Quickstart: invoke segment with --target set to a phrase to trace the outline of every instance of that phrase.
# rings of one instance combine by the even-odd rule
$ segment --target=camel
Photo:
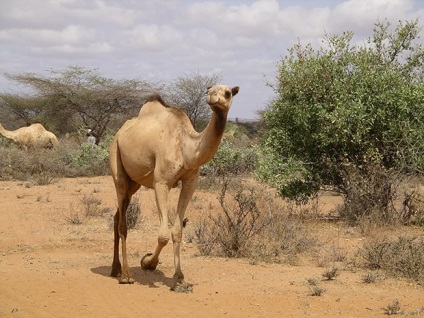
[[[200,167],[211,159],[217,151],[225,129],[228,114],[233,98],[239,91],[238,85],[232,88],[225,85],[208,87],[206,100],[213,112],[209,124],[201,133],[195,131],[187,115],[177,108],[165,104],[159,95],[151,96],[142,107],[138,116],[126,122],[116,134],[110,148],[110,168],[117,195],[118,207],[114,219],[114,251],[111,274],[114,277],[120,276],[120,283],[129,284],[135,283],[131,276],[127,258],[126,243],[127,236],[126,211],[132,196],[142,186],[154,189],[159,216],[160,224],[157,247],[153,253],[146,254],[141,260],[141,266],[143,270],[155,270],[158,264],[161,251],[172,236],[175,268],[171,290],[183,292],[191,290],[191,286],[184,281],[184,275],[181,269],[180,256],[180,249],[185,211],[197,185]],[[177,208],[176,218],[170,229],[168,225],[168,196],[170,189],[178,186],[181,181],[181,188]],[[121,266],[119,255],[119,239],[121,242],[123,265]]]
[[[51,132],[46,130],[42,125],[38,123],[34,123],[28,127],[22,127],[16,130],[12,131],[6,130],[0,123],[0,134],[16,143],[20,147],[26,149],[33,147],[51,148],[59,145],[59,142],[56,136]]]

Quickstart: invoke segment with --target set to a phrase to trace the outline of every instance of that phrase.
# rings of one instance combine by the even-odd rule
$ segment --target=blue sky
[[[424,1],[415,0],[313,0],[297,1],[293,0],[219,1],[155,0],[0,0],[0,92],[15,92],[21,88],[9,82],[1,74],[27,72],[48,75],[50,70],[65,70],[69,66],[79,66],[92,69],[96,68],[104,76],[117,79],[140,79],[157,82],[169,82],[184,74],[196,73],[221,75],[223,84],[240,86],[240,91],[234,101],[228,117],[255,118],[257,110],[263,109],[275,94],[265,83],[274,81],[277,63],[297,40],[319,46],[325,33],[334,34],[352,30],[358,43],[370,36],[374,21],[387,19],[395,26],[399,20],[419,19],[424,26]]]

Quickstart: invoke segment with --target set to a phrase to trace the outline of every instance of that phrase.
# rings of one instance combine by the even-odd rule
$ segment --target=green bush
[[[86,143],[84,143],[73,153],[70,154],[70,166],[76,169],[80,175],[85,176],[89,176],[104,175],[108,173],[109,169],[109,148],[102,146],[98,146]]]
[[[257,161],[257,153],[258,147],[255,145],[250,145],[246,147],[238,147],[236,141],[225,140],[221,142],[219,149],[213,158],[201,168],[201,175],[206,175],[214,177],[217,177],[225,175],[245,175],[251,173],[255,170]]]
[[[377,207],[380,213],[386,213],[390,205],[392,181],[388,176],[393,170],[399,177],[405,174],[420,173],[424,170],[424,124],[423,100],[424,96],[423,58],[424,47],[417,42],[421,28],[416,21],[401,22],[393,29],[387,21],[375,23],[373,36],[366,40],[365,46],[353,40],[354,32],[346,32],[341,35],[329,35],[325,37],[325,45],[315,50],[312,45],[295,44],[278,64],[275,90],[277,97],[264,115],[264,120],[268,128],[262,144],[263,154],[261,158],[260,173],[263,179],[276,187],[282,196],[302,202],[315,195],[323,187],[331,187],[346,197],[345,208],[351,203],[358,205],[347,212],[357,218],[359,205],[368,210],[362,213],[371,214]],[[385,176],[384,187],[375,192],[373,188],[377,183],[367,186],[367,180],[377,180],[381,175]],[[353,200],[358,189],[350,186],[362,180],[364,195]],[[369,198],[375,201],[374,205],[369,201],[363,204],[357,201]],[[355,174],[349,173],[355,168]],[[372,176],[375,171],[378,175]]]

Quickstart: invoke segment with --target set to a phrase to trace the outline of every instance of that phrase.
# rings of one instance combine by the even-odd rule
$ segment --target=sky
[[[345,31],[353,31],[358,44],[371,36],[374,23],[386,19],[395,26],[400,21],[419,19],[420,25],[424,26],[424,1],[418,0],[256,0],[205,1],[177,0],[0,0],[0,93],[15,93],[22,89],[14,82],[9,82],[2,74],[30,72],[45,76],[49,76],[50,70],[63,71],[72,65],[97,70],[102,76],[115,79],[137,79],[155,82],[169,83],[181,76],[199,73],[205,75],[219,74],[222,78],[221,84],[240,87],[239,94],[235,97],[229,114],[229,118],[250,119],[258,118],[257,112],[265,108],[276,95],[268,83],[274,83],[278,63],[296,42],[310,43],[315,47],[319,47],[325,34],[340,34]]]

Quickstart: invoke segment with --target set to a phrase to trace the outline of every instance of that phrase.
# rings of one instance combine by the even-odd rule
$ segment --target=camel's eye
[[[225,92],[225,98],[228,99],[230,98],[232,94],[231,95],[231,91],[227,90]]]

